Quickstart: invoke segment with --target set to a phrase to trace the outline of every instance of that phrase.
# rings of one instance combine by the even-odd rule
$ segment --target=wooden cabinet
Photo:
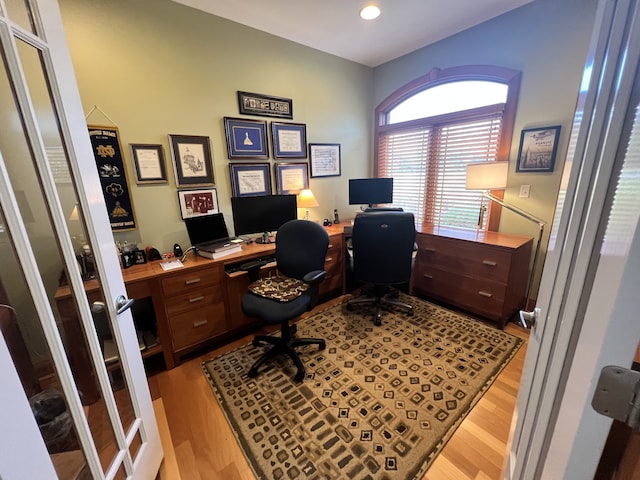
[[[343,233],[330,233],[329,242],[329,246],[326,257],[325,266],[325,270],[327,274],[324,280],[320,285],[320,296],[322,300],[338,295],[342,294],[344,290],[344,265],[345,247]]]
[[[230,324],[226,316],[225,301],[224,274],[223,265],[210,263],[197,268],[193,268],[186,270],[178,270],[173,274],[162,277],[160,281],[164,300],[165,311],[174,355],[180,355],[181,351],[202,343],[229,330]]]
[[[417,233],[418,250],[412,280],[414,291],[448,304],[456,306],[497,322],[501,329],[516,311],[524,306],[532,244],[532,238],[489,232],[436,228],[427,226]]]

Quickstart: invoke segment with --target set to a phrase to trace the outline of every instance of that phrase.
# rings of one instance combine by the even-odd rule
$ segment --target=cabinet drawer
[[[505,284],[495,282],[485,279],[479,279],[460,275],[450,272],[434,268],[424,268],[418,267],[415,272],[414,283],[414,288],[449,303],[457,305],[478,313],[483,314],[495,319],[499,318],[502,314],[507,288]]]
[[[419,251],[416,261],[423,265],[429,265],[435,268],[452,271],[465,276],[484,278],[499,282],[507,282],[509,275],[512,252],[490,246],[462,240],[449,239],[424,235],[418,235],[417,240]]]
[[[208,268],[184,272],[178,275],[173,276],[161,279],[162,289],[165,296],[173,296],[185,294],[201,287],[222,283],[222,268],[217,266],[213,266]]]
[[[214,336],[225,332],[227,329],[225,318],[224,303],[221,302],[184,312],[169,318],[169,322],[170,326],[174,350],[179,350],[204,341]]]
[[[207,288],[197,289],[185,294],[172,297],[166,299],[166,310],[169,317],[171,317],[183,311],[190,310],[224,301],[223,294],[223,289],[221,285],[214,285]]]

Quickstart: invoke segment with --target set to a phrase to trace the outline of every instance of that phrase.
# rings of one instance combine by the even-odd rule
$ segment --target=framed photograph
[[[306,124],[271,122],[271,126],[273,153],[273,157],[277,159],[293,159],[306,158]]]
[[[274,167],[275,168],[276,182],[276,188],[277,194],[296,194],[301,190],[309,188],[308,169],[308,163],[276,163]]]
[[[212,158],[209,137],[205,136],[174,135],[169,134],[169,141],[175,169],[176,185],[179,188],[184,188],[206,186],[214,185],[214,177],[212,165]]]
[[[177,191],[182,219],[208,215],[220,212],[218,204],[217,191],[214,187],[210,189],[192,190],[187,190]]]
[[[240,164],[229,163],[232,191],[232,195],[238,197],[271,195],[271,186],[270,167],[268,163],[251,164],[239,163]]]
[[[522,129],[516,167],[516,172],[552,172],[554,168],[561,125],[540,128]]]
[[[318,177],[341,176],[340,144],[319,144],[309,144],[310,174],[311,178]]]
[[[224,117],[224,121],[228,155],[228,159],[268,159],[267,126],[266,121],[250,120],[239,119],[237,118]]]
[[[292,106],[292,100],[290,99],[240,91],[238,91],[239,110],[241,114],[276,117],[289,119],[293,119]]]
[[[166,172],[164,153],[162,145],[154,144],[130,144],[135,171],[137,184],[155,184],[168,183]]]

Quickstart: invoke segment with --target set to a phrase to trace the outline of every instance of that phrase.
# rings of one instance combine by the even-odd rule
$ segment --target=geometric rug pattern
[[[341,303],[297,322],[297,336],[325,338],[327,347],[321,352],[313,345],[299,349],[308,374],[302,383],[293,382],[295,368],[286,356],[266,364],[256,379],[247,378],[247,371],[263,350],[249,344],[202,363],[202,368],[257,478],[262,479],[420,479],[461,422],[521,346],[522,340],[492,326],[417,298],[403,295],[403,299],[414,305],[414,316],[408,317],[402,311],[384,312],[381,327],[373,324],[373,315],[366,308],[349,311]]]

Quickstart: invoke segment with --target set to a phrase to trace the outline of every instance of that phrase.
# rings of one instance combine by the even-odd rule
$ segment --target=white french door
[[[640,279],[640,134],[640,10],[637,0],[601,0],[580,91],[563,179],[538,298],[538,322],[532,329],[515,413],[510,453],[504,474],[507,479],[593,479],[612,420],[595,413],[590,404],[601,369],[607,365],[630,367],[640,335],[637,308]]]
[[[162,449],[137,338],[116,251],[57,3],[51,0],[0,0],[0,297],[0,406],[0,423],[3,434],[0,443],[0,477],[7,480],[15,478],[73,478],[84,474],[96,479],[155,478],[162,459]],[[119,360],[106,366],[106,337],[116,350],[108,354]]]

